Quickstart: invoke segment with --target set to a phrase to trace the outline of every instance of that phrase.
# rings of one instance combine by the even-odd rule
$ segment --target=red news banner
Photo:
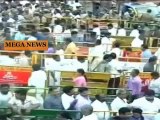
[[[19,84],[26,85],[28,84],[28,80],[31,74],[32,70],[31,68],[23,68],[15,67],[11,67],[3,66],[5,67],[0,67],[0,84],[5,84],[3,83],[12,84]]]

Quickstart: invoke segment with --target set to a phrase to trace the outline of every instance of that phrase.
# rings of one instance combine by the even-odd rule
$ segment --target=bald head
[[[93,107],[90,105],[84,105],[81,109],[81,111],[84,116],[88,116],[88,115],[92,114],[93,110]]]

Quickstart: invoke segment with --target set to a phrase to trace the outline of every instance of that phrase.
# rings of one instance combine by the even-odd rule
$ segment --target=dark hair
[[[151,73],[151,76],[159,77],[159,73],[155,71]]]
[[[25,88],[21,89],[18,89],[14,92],[21,95],[27,95],[28,89],[23,89]]]
[[[101,40],[97,40],[96,43],[96,45],[101,45]]]
[[[71,43],[72,41],[72,39],[70,38],[65,38],[65,41]]]
[[[48,92],[49,93],[58,88],[59,87],[52,87],[54,86],[51,87],[50,85]]]
[[[29,7],[31,4],[30,3],[26,3],[25,6],[25,7]]]
[[[124,49],[127,51],[128,51],[132,52],[132,48],[128,47]]]
[[[114,47],[119,48],[120,47],[120,43],[119,42],[115,42],[114,45]]]
[[[111,55],[110,54],[106,54],[103,56],[103,60],[107,60],[111,58]]]
[[[41,68],[40,64],[33,64],[32,67],[33,71],[37,71],[41,69]]]
[[[136,75],[140,75],[138,74],[140,73],[138,69],[133,69]]]
[[[122,24],[124,23],[120,24],[120,28],[124,28],[124,24]]]
[[[144,44],[143,43],[142,48],[147,49],[148,49],[148,45]]]
[[[5,28],[4,31],[4,33],[10,33],[10,28]]]
[[[21,25],[19,25],[18,28],[19,31],[24,31],[26,29]]]
[[[44,28],[43,27],[42,32],[46,32],[49,33],[50,32],[48,28]]]
[[[149,89],[149,91],[148,89],[145,93],[145,96],[155,96],[155,94],[154,90]]]
[[[85,74],[85,73],[84,69],[77,69],[77,72],[84,76],[84,77],[87,83],[88,80]]]
[[[108,27],[113,27],[113,24],[109,23],[111,24],[108,24]]]
[[[133,29],[138,29],[138,24],[134,24],[136,25],[133,25]]]
[[[73,86],[66,86],[64,87],[63,88],[63,92],[67,94],[71,92],[74,88]]]
[[[132,110],[127,107],[123,107],[119,109],[119,113],[120,115],[123,114],[123,115],[127,113],[128,112],[132,112],[130,111]]]
[[[155,56],[153,56],[149,58],[148,62],[151,63],[149,62],[153,62],[157,61],[157,57]]]
[[[79,88],[78,92],[81,93],[85,92],[83,91],[88,91],[88,88],[84,87],[80,87],[82,88]]]
[[[98,93],[96,96],[95,94],[95,97],[98,101],[100,99],[100,95]]]
[[[99,27],[99,25],[97,24],[93,24],[93,27]]]
[[[55,19],[55,24],[58,25],[59,25],[61,21],[58,19],[56,21]]]
[[[143,113],[142,109],[138,108],[134,108],[132,111],[133,113],[137,113],[142,114]]]
[[[117,57],[118,56],[114,53],[109,54],[111,55],[112,59],[116,59]]]
[[[31,55],[31,51],[25,51],[24,53],[26,56],[30,56]]]
[[[71,27],[72,29],[76,29],[77,28],[75,24],[72,24]]]
[[[0,88],[4,87],[8,87],[9,89],[10,85],[8,84],[2,84],[1,83]]]
[[[71,31],[71,35],[74,35],[79,33],[76,31]]]
[[[148,9],[147,12],[150,13],[153,11],[150,9]]]

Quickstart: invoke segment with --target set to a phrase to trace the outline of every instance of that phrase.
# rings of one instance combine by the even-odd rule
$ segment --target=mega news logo
[[[4,50],[11,50],[9,51],[16,50],[48,50],[48,41],[47,40],[39,41],[10,41],[6,40],[4,43]]]

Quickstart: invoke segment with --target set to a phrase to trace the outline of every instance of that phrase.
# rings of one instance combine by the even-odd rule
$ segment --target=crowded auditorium
[[[0,120],[160,120],[160,37],[160,0],[69,0],[0,0]],[[30,43],[35,46],[26,47]],[[45,43],[45,46],[41,47],[40,43]],[[23,47],[19,45],[17,43],[23,43]]]

